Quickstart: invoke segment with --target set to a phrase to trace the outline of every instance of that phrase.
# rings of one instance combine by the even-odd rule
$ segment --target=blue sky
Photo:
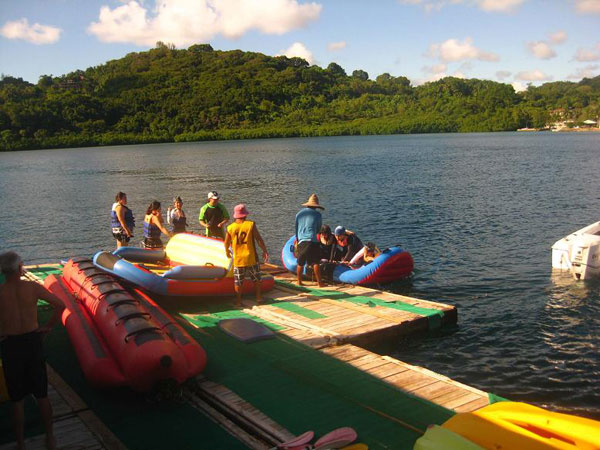
[[[502,81],[521,89],[527,85],[560,80],[577,81],[600,74],[600,0],[375,0],[370,2],[355,0],[334,0],[312,1],[290,0],[0,0],[0,72],[35,83],[44,74],[58,76],[77,69],[85,69],[125,55],[130,52],[147,50],[160,40],[184,49],[195,43],[210,43],[215,49],[253,51],[274,55],[300,56],[323,68],[335,61],[349,73],[356,69],[366,70],[372,79],[383,73],[408,77],[415,85],[449,75]]]

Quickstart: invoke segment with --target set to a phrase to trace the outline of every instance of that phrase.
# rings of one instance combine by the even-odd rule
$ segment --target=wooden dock
[[[331,358],[353,367],[398,391],[456,412],[473,411],[489,404],[488,393],[468,386],[418,366],[414,366],[390,357],[372,352],[360,347],[383,341],[393,342],[401,336],[422,332],[457,321],[456,307],[363,287],[344,285],[333,285],[321,288],[308,281],[303,289],[293,285],[294,277],[279,267],[270,265],[262,268],[276,276],[276,287],[263,295],[265,301],[258,306],[250,296],[245,298],[240,312],[277,326],[277,333]],[[200,377],[195,391],[185,391],[185,401],[201,411],[250,448],[266,449],[294,435],[286,428],[251,404],[224,384]],[[55,407],[57,437],[62,448],[126,448],[80,400],[56,374],[50,381],[52,387],[52,402]],[[214,319],[214,313],[200,310],[193,313],[196,318]],[[43,280],[32,272],[43,266],[32,266],[26,278],[39,282]],[[43,444],[43,436],[30,439],[31,449]],[[189,313],[181,314],[184,319]]]

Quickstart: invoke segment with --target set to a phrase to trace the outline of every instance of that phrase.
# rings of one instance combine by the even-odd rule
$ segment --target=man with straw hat
[[[319,261],[320,263],[320,245],[317,235],[322,225],[322,219],[321,214],[318,209],[325,210],[319,203],[317,194],[312,194],[309,198],[307,202],[302,204],[303,208],[297,213],[295,221],[295,235],[298,246],[297,253],[297,281],[298,285],[302,285],[302,276],[305,264],[311,265],[319,287],[325,286],[321,279]]]

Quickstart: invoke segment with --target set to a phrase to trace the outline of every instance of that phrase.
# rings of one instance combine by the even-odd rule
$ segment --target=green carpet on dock
[[[187,330],[207,351],[208,361],[204,374],[208,379],[226,386],[267,415],[294,433],[299,434],[307,430],[314,430],[318,436],[341,426],[351,426],[357,430],[360,442],[368,444],[370,449],[412,449],[415,441],[430,424],[441,424],[452,416],[454,412],[401,391],[354,367],[282,335],[269,339],[246,344],[227,335],[217,327],[219,318],[252,317],[241,311],[232,309],[232,301],[198,303],[199,315],[189,311],[193,309],[190,304],[181,316],[195,327]],[[253,318],[276,331],[278,326]],[[177,308],[166,306],[174,316]]]
[[[306,293],[314,297],[320,297],[338,301],[343,301],[373,307],[377,306],[404,311],[428,318],[428,327],[430,330],[439,328],[441,325],[444,311],[438,309],[421,307],[397,300],[395,301],[389,301],[372,297],[356,295],[340,292],[297,285],[287,281],[277,280],[276,283],[284,287]]]
[[[246,344],[227,335],[216,326],[221,319],[251,316],[233,307],[233,299],[179,298],[157,299],[174,317],[181,316],[189,332],[207,350],[208,362],[204,374],[206,378],[227,387],[293,433],[298,434],[313,429],[318,437],[338,427],[351,426],[359,433],[358,441],[368,444],[370,449],[412,449],[415,441],[430,424],[441,424],[452,416],[454,412],[404,392],[348,364],[281,335],[275,338]],[[58,327],[46,339],[48,362],[125,445],[131,449],[176,448],[205,448],[226,449],[245,448],[242,444],[189,405],[170,402],[150,403],[126,389],[97,391],[87,386],[64,328]],[[282,329],[278,325],[251,317],[275,331]],[[282,304],[299,315],[307,312]],[[0,424],[0,433],[4,436],[8,425]],[[47,315],[48,307],[40,306],[41,315]]]

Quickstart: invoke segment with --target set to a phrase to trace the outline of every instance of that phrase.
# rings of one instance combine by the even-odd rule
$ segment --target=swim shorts
[[[234,272],[234,283],[237,287],[242,286],[244,278],[247,276],[249,278],[254,282],[257,282],[261,280],[260,267],[258,263],[256,265],[244,267],[234,267],[233,274]]]
[[[304,266],[305,264],[314,265],[319,263],[321,258],[321,251],[319,242],[303,241],[298,244],[298,249],[297,264],[300,266]]]
[[[159,238],[145,238],[142,242],[142,246],[143,248],[152,249],[162,249],[164,246],[162,240]]]
[[[8,336],[0,342],[0,349],[3,367],[8,393],[11,401],[16,402],[23,400],[26,395],[32,394],[38,399],[48,397],[48,385],[46,367],[41,334],[36,331],[20,335]]]
[[[132,237],[128,236],[124,233],[118,232],[120,233],[114,233],[113,231],[113,237],[118,241],[122,243],[128,243]]]

